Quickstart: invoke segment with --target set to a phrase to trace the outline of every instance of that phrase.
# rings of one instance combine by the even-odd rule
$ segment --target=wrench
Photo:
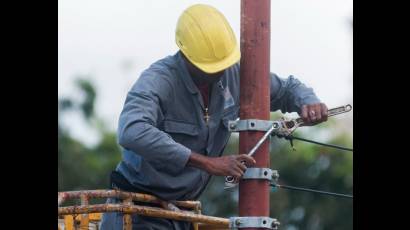
[[[250,156],[252,156],[256,151],[263,143],[273,132],[278,130],[280,127],[280,123],[276,121],[274,122],[273,122],[271,127],[257,143],[248,153],[247,155]],[[228,188],[235,187],[237,183],[233,183],[237,180],[236,179],[234,176],[226,176],[225,179],[225,188]],[[244,162],[242,161],[242,163],[246,163]]]

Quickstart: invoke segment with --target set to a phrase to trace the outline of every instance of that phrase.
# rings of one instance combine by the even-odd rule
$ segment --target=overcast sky
[[[126,94],[141,72],[153,62],[177,51],[177,47],[173,40],[176,22],[182,11],[189,6],[196,3],[210,4],[220,10],[230,23],[239,42],[240,30],[240,0],[211,1],[179,0],[153,0],[149,1],[133,0],[59,0],[58,39],[58,96],[79,97],[73,86],[74,78],[79,75],[90,75],[98,90],[97,114],[104,119],[111,129],[115,129]],[[282,77],[294,75],[307,85],[313,87],[321,100],[331,107],[352,102],[353,95],[352,84],[352,41],[353,33],[351,25],[353,14],[353,0],[280,0],[271,2],[271,71]],[[96,137],[92,131],[87,129],[76,113],[64,118],[64,123],[69,127],[72,134],[88,143],[96,142]]]

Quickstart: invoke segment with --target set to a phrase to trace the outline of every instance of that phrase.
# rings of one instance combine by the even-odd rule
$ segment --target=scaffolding
[[[72,230],[79,229],[83,230],[94,229],[99,229],[99,223],[104,212],[118,212],[123,213],[123,230],[132,230],[132,215],[135,214],[145,216],[174,220],[192,222],[194,230],[216,230],[229,229],[229,219],[211,216],[201,215],[201,201],[164,201],[154,196],[146,194],[127,192],[116,190],[84,190],[80,191],[58,192],[58,211],[59,221],[58,230]],[[123,203],[115,204],[89,204],[92,198],[113,198],[120,199]],[[81,205],[66,206],[62,206],[63,202],[75,199],[80,199]],[[146,203],[157,204],[163,208],[138,205],[134,205],[134,201]],[[181,207],[190,211],[180,210]]]

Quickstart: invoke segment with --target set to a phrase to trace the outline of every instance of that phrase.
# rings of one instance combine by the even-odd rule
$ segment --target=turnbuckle
[[[281,136],[288,136],[291,134],[299,127],[304,123],[303,119],[299,117],[299,118],[288,120],[285,118],[281,118],[282,122],[282,128],[277,134]],[[349,104],[342,106],[331,109],[328,110],[328,117],[334,116],[340,114],[348,112],[352,110],[352,106]]]

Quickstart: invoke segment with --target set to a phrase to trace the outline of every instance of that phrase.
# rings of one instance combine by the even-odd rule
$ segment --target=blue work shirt
[[[239,115],[240,73],[238,63],[225,70],[220,80],[212,85],[212,90],[208,112],[210,117],[207,123],[204,118],[204,104],[200,93],[187,70],[181,52],[157,61],[144,71],[128,93],[119,121],[118,132],[118,143],[123,147],[122,160],[116,168],[132,185],[139,189],[153,194],[165,200],[197,200],[205,188],[211,177],[206,171],[186,165],[192,151],[211,157],[217,157],[221,156],[230,136],[228,129],[228,121],[236,119]],[[311,88],[307,87],[291,75],[286,79],[279,78],[276,74],[270,73],[270,111],[280,110],[284,112],[300,112],[302,105],[320,102]]]

